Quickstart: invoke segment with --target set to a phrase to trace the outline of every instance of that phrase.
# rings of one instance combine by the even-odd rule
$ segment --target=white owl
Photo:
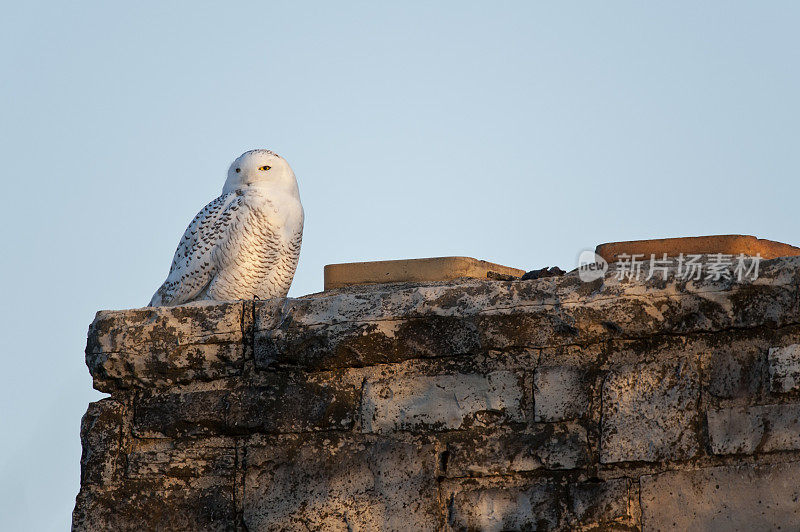
[[[149,306],[171,306],[197,300],[230,300],[260,298],[285,297],[290,287],[299,258],[304,220],[304,213],[295,176],[288,163],[281,157],[269,150],[260,149],[245,152],[231,164],[221,195],[203,208],[191,222],[179,244],[166,280],[151,299]]]

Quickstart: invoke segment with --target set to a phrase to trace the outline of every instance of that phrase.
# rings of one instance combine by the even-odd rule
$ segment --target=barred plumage
[[[203,208],[190,223],[176,250],[168,277],[150,301],[150,306],[175,305],[201,299],[222,300],[286,297],[298,262],[302,238],[304,215],[294,174],[286,161],[270,150],[254,150],[245,153],[232,163],[221,195]]]

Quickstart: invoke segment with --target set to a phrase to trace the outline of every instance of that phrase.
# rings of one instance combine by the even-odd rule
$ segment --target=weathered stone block
[[[607,525],[617,522],[624,524],[631,519],[629,508],[630,498],[630,478],[617,478],[604,481],[589,481],[572,484],[569,488],[570,511],[573,525]]]
[[[242,340],[242,324],[244,308],[242,302],[218,302],[202,301],[174,307],[151,307],[120,311],[99,311],[90,327],[86,351],[107,353],[118,352],[142,353],[155,348],[169,349],[179,345],[206,343],[234,342]]]
[[[324,435],[288,437],[249,444],[246,451],[243,510],[243,519],[247,530],[437,530],[442,526],[443,514],[439,508],[437,492],[437,454],[435,448],[430,445],[329,433]]]
[[[800,389],[800,344],[794,344],[784,347],[773,347],[769,349],[768,358],[769,374],[771,390],[776,393],[787,393]]]
[[[202,390],[171,393],[150,393],[138,399],[135,405],[133,431],[137,437],[149,438],[190,436],[228,433],[228,411],[231,392],[227,390]]]
[[[590,453],[586,430],[577,424],[541,424],[527,430],[460,431],[443,435],[442,440],[446,445],[447,458],[445,463],[446,477],[457,477],[499,475],[533,471],[539,469],[574,469],[584,467],[589,461]]]
[[[591,452],[586,432],[582,426],[574,424],[552,424],[552,434],[548,428],[544,431],[549,437],[537,446],[537,456],[545,469],[577,469],[588,465],[591,460]]]
[[[561,528],[562,517],[566,509],[561,501],[566,499],[563,487],[552,481],[545,479],[540,479],[527,486],[506,485],[496,482],[483,482],[475,480],[464,481],[452,487],[447,496],[448,524],[453,530],[479,530],[488,532],[510,530],[553,530]]]
[[[449,481],[442,486],[446,497],[449,528],[453,530],[597,530],[634,530],[638,528],[630,510],[630,479],[622,478],[599,481],[568,482],[563,479],[545,478],[500,477]]]
[[[284,328],[259,331],[255,333],[254,346],[256,366],[262,368],[278,365],[296,366],[309,370],[320,370],[390,363],[412,359],[451,356],[481,351],[481,341],[475,324],[467,319],[442,316],[431,316],[422,318],[366,322],[326,324],[304,328],[292,327],[290,323]]]
[[[208,380],[241,374],[244,357],[243,332],[243,303],[219,303],[199,302],[183,306],[151,308],[123,311],[104,311],[99,313],[90,327],[86,351],[86,362],[98,390],[108,392],[119,388],[142,387],[163,387],[200,380]]]
[[[129,352],[117,353],[88,353],[86,360],[94,379],[94,388],[109,393],[119,388],[152,388],[157,387],[166,388],[172,385],[235,376],[241,373],[244,361],[244,344],[228,343],[177,346],[169,349],[157,349],[147,352],[133,354]]]
[[[73,519],[73,530],[131,530],[138,529],[161,530],[235,530],[236,515],[234,491],[235,481],[235,446],[233,441],[220,438],[209,438],[202,440],[174,441],[135,441],[125,460],[124,475],[118,482],[84,485],[78,497]]]
[[[507,371],[498,371],[484,375],[478,374],[398,376],[389,378],[369,378],[363,388],[361,415],[362,431],[384,433],[398,431],[442,430],[474,426],[486,426],[504,422],[522,422],[526,420],[523,409],[524,384],[522,375]]]
[[[236,515],[232,484],[200,488],[159,489],[159,484],[151,482],[138,482],[130,480],[121,487],[109,490],[91,488],[82,490],[77,497],[72,526],[72,531],[137,530],[182,530],[231,531],[235,530]]]
[[[726,335],[715,339],[719,345],[703,357],[703,369],[707,377],[707,391],[715,397],[725,399],[756,396],[762,387],[764,368],[762,352],[758,343],[753,341],[742,341],[739,333]]]
[[[548,368],[563,367],[574,368],[575,370],[586,369],[596,366],[599,359],[605,360],[605,343],[593,343],[586,345],[570,345],[541,349],[539,357],[539,364],[535,367]]]
[[[660,335],[636,338],[614,339],[606,343],[600,348],[594,348],[595,356],[583,364],[593,368],[600,361],[605,361],[603,365],[608,368],[614,368],[623,367],[663,360],[675,360],[682,357],[686,350],[686,337],[678,335]],[[694,358],[690,356],[683,356],[684,360]]]
[[[182,484],[195,487],[208,484],[217,484],[233,477],[236,471],[236,444],[233,438],[210,437],[199,439],[173,440],[165,439],[143,440],[137,439],[127,456],[125,474],[127,478],[164,480],[171,479],[171,486]]]
[[[794,530],[800,522],[800,467],[797,462],[787,463],[761,466],[747,465],[719,467],[690,471],[672,471],[654,475],[649,475],[641,477],[641,495],[643,531],[670,530]]]
[[[699,422],[696,408],[699,397],[699,374],[692,364],[685,362],[666,362],[624,367],[611,372],[605,380],[602,391],[603,399],[600,460],[604,463],[639,461],[679,460],[694,456],[698,450],[697,434]]]
[[[90,404],[81,422],[81,439],[82,445],[81,468],[81,485],[109,485],[121,481],[124,464],[124,454],[122,450],[123,431],[127,425],[125,421],[126,405],[114,399],[107,398]]]
[[[271,374],[263,382],[234,389],[206,390],[166,393],[153,393],[142,396],[136,404],[134,427],[135,433],[141,437],[171,437],[206,434],[244,434],[254,432],[270,433],[321,430],[339,430],[351,428],[357,415],[358,407],[358,391],[354,386],[343,383],[294,380],[284,374]]]
[[[745,454],[800,449],[800,404],[777,404],[769,405],[715,409],[707,412],[708,433],[712,452],[716,454]]]
[[[567,310],[555,312],[550,308],[535,307],[499,312],[488,312],[478,315],[474,319],[480,333],[481,343],[485,348],[499,350],[513,348],[539,348],[557,345],[570,344],[597,338],[597,333],[602,331],[602,326],[594,330],[595,323],[592,318],[582,320],[579,325],[574,312]]]
[[[320,430],[340,430],[351,429],[358,415],[359,401],[359,391],[353,386],[346,383],[328,382],[318,382],[311,379],[306,381],[297,380],[285,383],[278,380],[278,384],[263,385],[239,388],[232,393],[229,414],[229,425],[234,432],[259,432],[263,433],[294,432]]]
[[[534,374],[534,411],[535,421],[541,421],[550,422],[581,418],[587,414],[592,398],[592,391],[586,371],[575,367],[567,366],[557,366],[553,367],[538,367]]]

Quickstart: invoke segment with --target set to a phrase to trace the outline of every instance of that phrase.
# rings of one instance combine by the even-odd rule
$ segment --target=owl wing
[[[235,192],[217,198],[204,207],[195,217],[189,225],[178,245],[167,278],[151,299],[149,306],[178,305],[192,300],[202,293],[213,279],[218,267],[214,260],[214,249],[220,242],[228,239],[232,226],[231,219],[242,199]]]

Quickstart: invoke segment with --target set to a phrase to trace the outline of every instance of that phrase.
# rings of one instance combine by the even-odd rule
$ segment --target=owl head
[[[233,161],[228,171],[227,179],[223,188],[223,195],[238,189],[244,191],[258,189],[273,192],[281,191],[292,194],[299,195],[296,178],[290,166],[282,157],[267,149],[258,149],[245,152]]]

